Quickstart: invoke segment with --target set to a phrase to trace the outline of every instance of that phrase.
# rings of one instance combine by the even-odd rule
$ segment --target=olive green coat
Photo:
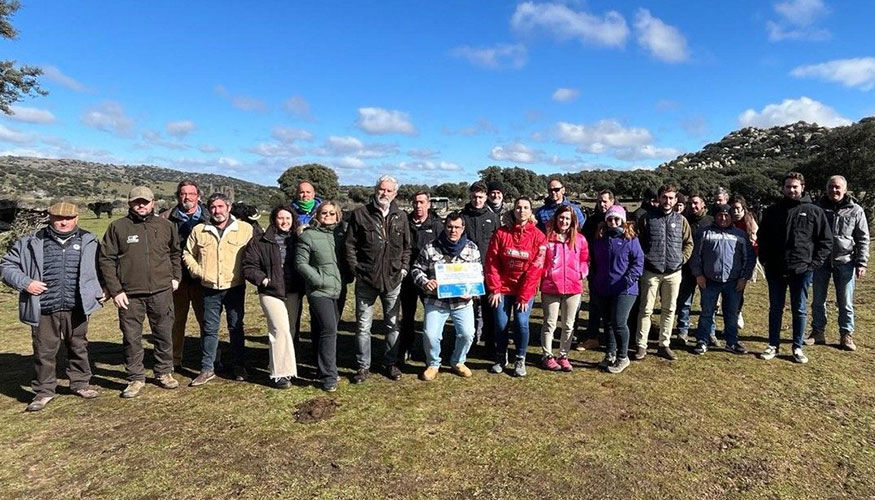
[[[338,225],[333,227],[309,227],[304,230],[299,237],[296,249],[296,269],[305,282],[305,291],[308,296],[319,297],[338,298],[342,287],[348,281],[344,278],[346,274],[342,268],[344,262],[339,253],[343,248],[344,231]]]

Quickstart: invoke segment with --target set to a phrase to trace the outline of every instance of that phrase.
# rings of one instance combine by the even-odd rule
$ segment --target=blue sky
[[[870,28],[875,2],[814,0],[707,2],[620,2],[596,1],[546,2],[397,1],[301,2],[73,2],[24,0],[13,20],[19,39],[0,41],[3,57],[44,67],[42,82],[51,95],[19,101],[15,116],[0,118],[0,154],[71,158],[112,163],[151,164],[190,171],[221,173],[269,185],[289,166],[315,161],[335,168],[344,184],[370,184],[382,173],[395,174],[402,182],[435,183],[475,179],[477,171],[489,165],[520,166],[545,174],[595,168],[654,167],[747,125],[764,127],[804,120],[827,126],[844,125],[875,114],[875,36]]]

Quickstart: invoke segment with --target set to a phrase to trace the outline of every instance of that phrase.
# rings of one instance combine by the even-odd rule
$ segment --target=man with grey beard
[[[192,277],[186,266],[183,265],[181,279],[178,287],[173,293],[173,301],[175,314],[172,330],[173,356],[173,362],[176,372],[180,371],[182,367],[185,332],[189,310],[192,309],[199,327],[203,326],[203,299],[200,281]],[[174,207],[163,212],[158,216],[173,223],[178,234],[181,253],[193,228],[198,224],[208,220],[209,214],[206,208],[201,203],[201,197],[199,187],[193,180],[183,180],[177,186],[176,195],[178,204]]]
[[[400,210],[394,202],[398,188],[398,181],[384,174],[376,183],[375,192],[368,203],[355,210],[351,215],[345,241],[347,264],[356,277],[355,285],[358,351],[357,356],[358,370],[353,378],[352,383],[363,383],[370,374],[371,358],[371,331],[374,307],[377,297],[381,300],[386,328],[386,346],[384,360],[387,377],[398,381],[401,377],[398,355],[399,317],[401,283],[408,272],[411,249],[411,236],[407,214]]]

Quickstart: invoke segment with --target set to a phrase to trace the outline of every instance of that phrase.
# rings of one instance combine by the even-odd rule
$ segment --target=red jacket
[[[485,261],[485,278],[487,290],[492,293],[516,296],[519,303],[528,302],[536,294],[544,266],[546,250],[546,238],[533,221],[523,225],[503,226],[496,231],[490,241]]]
[[[588,275],[589,267],[589,252],[587,243],[584,237],[577,233],[574,250],[567,242],[558,241],[554,235],[547,243],[547,247],[543,279],[541,283],[541,292],[553,295],[570,295],[583,293],[583,279]]]

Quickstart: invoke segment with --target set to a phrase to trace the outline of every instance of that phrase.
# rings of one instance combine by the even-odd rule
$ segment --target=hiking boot
[[[608,367],[615,363],[616,359],[616,353],[606,353],[603,359],[599,364],[598,367],[607,371]]]
[[[682,347],[686,347],[689,341],[689,337],[687,332],[683,332],[679,331],[676,337],[676,343]]]
[[[696,346],[692,351],[693,354],[698,355],[702,355],[706,353],[708,349],[708,347],[706,343],[702,342],[698,342]]]
[[[96,390],[86,386],[86,387],[74,390],[73,394],[84,399],[93,399],[99,396],[99,392]]]
[[[173,378],[171,373],[164,373],[166,374],[156,375],[156,382],[159,387],[166,389],[176,389],[179,385],[178,381]]]
[[[842,348],[848,351],[856,351],[857,348],[853,339],[852,334],[845,334],[847,335],[842,335],[841,339],[840,344]]]
[[[558,362],[559,366],[563,372],[569,372],[573,371],[573,368],[567,356],[561,356],[558,358]]]
[[[391,365],[387,370],[387,377],[393,381],[397,381],[401,379],[402,375],[400,368],[396,365]]]
[[[525,366],[525,358],[517,358],[515,362],[514,367],[513,375],[516,377],[525,377],[527,374]]]
[[[34,412],[42,410],[55,396],[54,395],[50,396],[38,396],[33,399],[31,403],[26,406],[25,411],[30,412]]]
[[[280,389],[287,389],[291,387],[291,381],[289,377],[279,377],[274,383],[275,388]]]
[[[611,365],[607,367],[607,371],[612,374],[618,374],[625,370],[630,364],[630,361],[628,357],[619,358]]]
[[[328,393],[336,392],[338,387],[336,383],[327,383],[329,384],[324,384],[321,389],[325,392],[330,392]]]
[[[826,344],[826,341],[824,332],[819,332],[812,330],[808,337],[804,341],[804,345],[822,345]]]
[[[248,378],[248,372],[245,366],[239,365],[235,365],[233,369],[233,375],[235,381],[246,381]]]
[[[591,338],[586,340],[579,346],[583,348],[583,350],[594,350],[598,349],[599,345],[598,339],[594,338]]]
[[[708,344],[709,347],[719,348],[720,344],[715,334],[711,334],[709,337]]]
[[[666,346],[660,346],[657,351],[657,355],[672,361],[677,359],[676,355],[673,352],[670,347]]]
[[[634,356],[634,359],[639,361],[644,359],[647,355],[647,351],[646,347],[643,347],[639,346]]]
[[[352,382],[354,384],[359,384],[364,383],[370,374],[369,368],[359,368],[354,376],[353,375]]]
[[[420,375],[420,379],[424,381],[431,381],[435,379],[439,372],[439,367],[435,366],[428,366]]]
[[[769,345],[759,356],[761,360],[770,360],[776,357],[779,351],[778,346],[773,346]]]
[[[547,356],[542,359],[541,366],[544,370],[553,371],[558,371],[562,369],[553,356]]]
[[[741,344],[739,343],[735,343],[737,344],[727,345],[726,350],[733,353],[738,354],[747,354],[748,352],[746,348]]]
[[[137,380],[129,383],[125,389],[121,392],[120,396],[123,398],[132,398],[137,397],[145,386],[145,382]]]
[[[800,364],[804,364],[808,362],[808,358],[805,356],[801,347],[795,347],[793,350],[793,361]]]
[[[460,363],[453,366],[453,372],[462,377],[467,378],[472,377],[472,372],[464,363]]]
[[[193,387],[200,386],[205,384],[211,380],[216,376],[214,371],[201,371],[197,376],[197,377],[190,382],[190,386]]]

